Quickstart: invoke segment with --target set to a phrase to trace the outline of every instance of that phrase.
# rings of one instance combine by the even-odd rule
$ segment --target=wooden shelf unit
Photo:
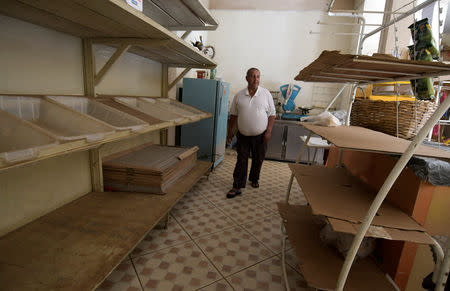
[[[195,117],[189,117],[172,122],[153,123],[139,131],[133,132],[129,130],[114,133],[102,140],[90,143],[82,140],[56,145],[41,151],[35,159],[14,164],[0,164],[0,171],[61,155],[70,154],[77,151],[89,150],[89,166],[85,169],[91,172],[92,192],[0,237],[0,280],[3,289],[38,290],[91,290],[96,288],[162,218],[166,217],[172,206],[204,175],[211,169],[211,163],[197,162],[196,166],[171,186],[166,195],[156,195],[122,192],[103,192],[102,155],[101,146],[117,141],[126,140],[114,150],[133,147],[134,143],[130,138],[160,129],[161,144],[165,144],[163,137],[166,128],[193,122],[210,117],[210,113]],[[168,91],[192,68],[214,68],[217,64],[198,50],[152,19],[128,5],[124,0],[101,0],[95,1],[73,0],[51,1],[5,0],[0,7],[0,13],[77,37],[82,39],[84,96],[96,98],[95,87],[110,68],[127,51],[162,63],[161,97],[168,97]],[[202,24],[195,27],[181,27],[192,29],[213,29],[217,25],[203,6],[196,0],[170,1],[173,8],[184,2],[190,11],[202,20]],[[100,70],[96,73],[93,48],[96,43],[117,47],[116,51]],[[168,67],[183,67],[187,68],[170,84],[168,79]]]
[[[91,290],[97,287],[109,274],[115,267],[119,265],[134,248],[146,235],[170,210],[175,203],[204,175],[211,169],[211,162],[197,162],[193,169],[178,180],[178,182],[170,187],[165,195],[152,195],[141,193],[119,192],[95,192],[89,193],[78,199],[0,238],[0,281],[4,290]]]
[[[170,66],[185,67],[214,68],[217,64],[190,44],[186,42],[164,27],[141,12],[128,5],[124,0],[109,0],[91,1],[75,0],[51,1],[7,0],[2,2],[0,13],[75,36],[90,40],[94,43],[102,43],[117,47],[130,46],[129,51],[136,54]],[[171,1],[167,6],[178,5],[182,1]],[[188,1],[190,7],[194,7],[194,1]],[[205,14],[204,7],[200,14]]]
[[[416,155],[450,160],[450,152],[419,144],[424,140],[417,140],[409,141],[364,128],[353,126],[323,127],[300,123],[312,132],[307,139],[314,133],[329,141],[340,149],[398,155],[401,157],[376,196],[368,200],[366,206],[359,210],[364,212],[359,214],[359,221],[342,224],[342,219],[349,220],[345,213],[340,220],[333,216],[327,220],[338,231],[345,231],[356,234],[350,250],[343,264],[339,263],[336,273],[331,275],[332,281],[326,288],[340,290],[353,290],[352,274],[356,270],[354,256],[360,245],[362,238],[367,235],[378,218],[376,214],[389,204],[383,201],[408,160],[403,158]],[[324,51],[316,60],[300,71],[294,80],[311,82],[346,83],[358,85],[389,82],[441,76],[450,74],[450,65],[438,62],[432,62],[401,60],[384,55],[365,56],[341,54],[337,51]],[[377,273],[373,272],[373,276],[366,280],[364,287],[354,289],[359,290],[370,288],[369,282],[377,281]],[[430,119],[434,120],[438,114],[443,114],[443,110],[448,108],[448,102],[444,103]],[[330,196],[335,194],[328,186],[317,183],[314,187],[327,188]],[[398,235],[397,240],[414,241],[406,238],[405,233]],[[288,232],[290,238],[298,235],[296,228]],[[286,197],[288,201],[294,173],[293,172]],[[438,247],[435,243],[414,240],[416,242],[428,244]],[[326,181],[331,177],[325,174],[321,181]],[[301,149],[296,163],[300,160],[303,149]],[[439,272],[439,264],[436,264],[435,272]],[[295,250],[301,261],[300,250]],[[421,135],[425,132],[423,128],[417,135]],[[352,111],[349,105],[348,112]]]

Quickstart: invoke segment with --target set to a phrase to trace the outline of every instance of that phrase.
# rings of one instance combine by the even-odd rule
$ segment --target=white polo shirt
[[[254,136],[262,134],[267,129],[268,121],[268,117],[276,115],[275,107],[273,102],[273,98],[270,92],[266,89],[259,86],[254,96],[252,98],[248,92],[248,88],[243,89],[236,94],[232,102],[230,111],[231,115],[236,115],[237,119],[238,129],[240,133],[246,136]]]

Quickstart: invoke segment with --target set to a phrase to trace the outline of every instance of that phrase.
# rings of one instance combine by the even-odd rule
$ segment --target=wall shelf
[[[93,290],[108,276],[111,271],[123,261],[130,252],[145,236],[170,210],[173,205],[204,175],[211,169],[211,162],[198,162],[192,170],[180,178],[178,182],[170,187],[165,195],[154,195],[126,192],[92,192],[0,238],[0,281],[4,290]]]
[[[192,110],[192,112],[185,112],[186,116],[180,115],[181,117],[176,120],[166,121],[161,121],[141,112],[129,111],[123,111],[129,114],[144,121],[144,125],[137,130],[126,130],[116,131],[97,140],[89,141],[85,139],[81,139],[62,143],[54,143],[48,146],[37,149],[35,155],[29,159],[16,162],[8,162],[4,159],[0,159],[0,171],[27,164],[33,163],[42,160],[57,156],[70,153],[97,148],[102,145],[108,143],[121,140],[140,135],[150,132],[175,126],[192,123],[206,118],[210,118],[211,114],[186,106],[175,100],[171,100],[172,106],[180,106],[179,108]],[[67,106],[66,111],[75,113],[83,118],[97,120],[90,116],[83,117],[82,113],[75,111]],[[30,127],[30,130],[34,128],[41,130],[37,125],[26,123],[23,121],[21,126],[26,128]],[[107,104],[112,98],[102,99]],[[9,132],[8,136],[17,133]],[[123,108],[120,106],[119,110]]]
[[[122,0],[85,1],[81,0],[71,1],[67,0],[59,1],[6,0],[1,3],[0,12],[6,15],[82,38],[92,38],[94,43],[102,43],[118,47],[122,45],[132,45],[128,51],[164,64],[180,67],[193,67],[212,68],[217,65],[214,61],[164,27],[141,12],[134,9]],[[171,1],[178,5],[182,1]],[[194,1],[187,1],[191,7]]]

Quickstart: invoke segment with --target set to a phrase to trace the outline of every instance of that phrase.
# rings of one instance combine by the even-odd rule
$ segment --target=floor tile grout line
[[[197,247],[207,259],[211,264],[217,271],[222,278],[222,279],[226,278],[224,276],[211,260],[205,253],[203,250],[192,237],[185,229],[181,223],[179,223],[181,227],[188,235],[191,239],[191,240]]]
[[[138,279],[139,283],[141,287],[141,290],[144,291],[145,289],[142,282],[136,267],[132,258],[130,256],[130,260],[133,268]]]
[[[155,253],[159,251],[163,251],[169,248],[181,245],[186,243],[190,241],[192,241],[192,239],[186,231],[185,231],[183,227],[182,230],[185,232],[189,239],[185,241],[173,244],[173,245],[165,247],[155,250],[150,251],[145,253],[140,254],[132,257],[132,253],[129,254],[130,259],[137,258],[147,255]],[[176,222],[180,227],[181,229],[181,225],[180,224],[171,213],[169,213],[170,217],[171,215],[173,220],[174,218]]]
[[[232,276],[236,275],[236,274],[246,270],[255,266],[270,259],[272,259],[278,255],[274,254],[270,256],[255,263],[237,271],[226,276],[225,279],[230,278]]]
[[[240,226],[252,236],[259,242],[264,246],[271,251],[276,254],[279,254],[277,253],[270,248],[271,247],[267,245],[261,240],[260,240],[253,234],[243,225],[248,224],[248,222],[246,223],[244,223],[240,225]],[[268,216],[263,218],[260,220],[264,220],[270,217]],[[256,220],[252,221],[250,222],[255,222]],[[276,215],[271,215],[274,216]],[[292,250],[292,247],[291,248]],[[281,255],[281,252],[280,253]]]

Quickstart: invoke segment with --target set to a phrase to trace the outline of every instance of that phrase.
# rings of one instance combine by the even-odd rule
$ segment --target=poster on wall
[[[142,0],[126,0],[127,4],[128,4],[134,8],[142,12],[143,10],[143,5]]]

